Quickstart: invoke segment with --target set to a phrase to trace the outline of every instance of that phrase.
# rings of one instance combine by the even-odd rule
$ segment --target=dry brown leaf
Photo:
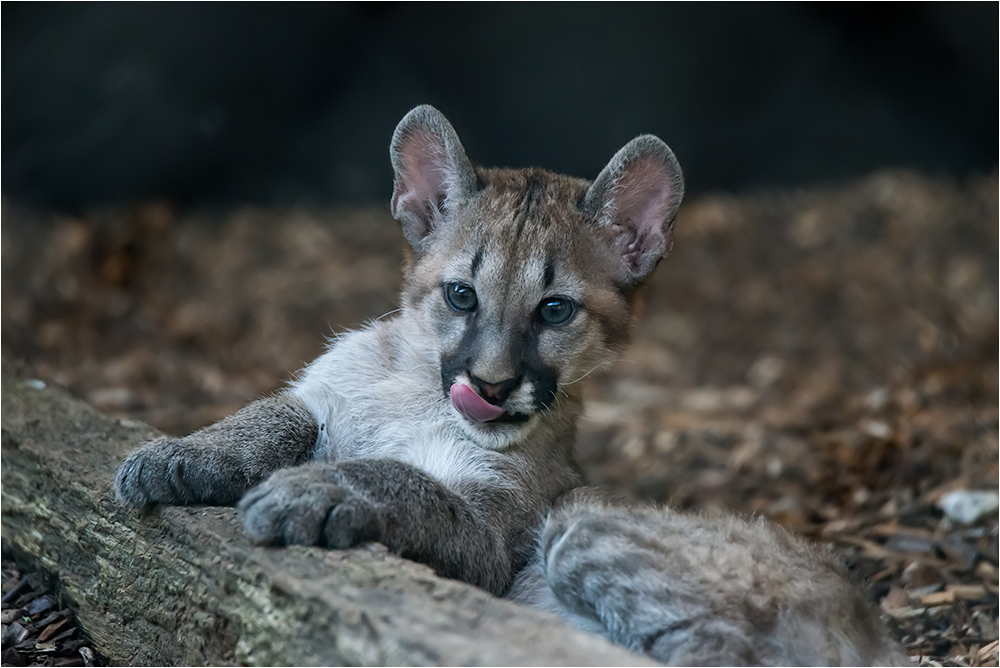
[[[45,627],[39,635],[37,640],[40,642],[45,642],[59,631],[68,621],[67,617],[60,620]]]
[[[969,600],[982,600],[986,598],[987,593],[985,588],[981,585],[949,585],[945,592],[951,592],[955,598]]]
[[[906,583],[909,589],[917,589],[935,585],[942,582],[941,570],[921,560],[916,560],[905,568],[901,576],[902,581]]]
[[[956,597],[955,591],[948,589],[946,591],[931,593],[920,596],[920,601],[927,606],[932,606],[941,605],[947,603],[952,603]]]
[[[994,584],[998,584],[998,572],[997,568],[987,561],[980,561],[975,570],[976,575]]]
[[[882,599],[881,604],[882,609],[890,614],[894,611],[900,610],[910,606],[910,597],[903,589],[894,586],[890,590],[888,594]]]
[[[975,657],[981,662],[992,661],[995,663],[1000,659],[1000,640],[994,640],[994,641],[980,648]],[[984,662],[983,665],[987,665]]]

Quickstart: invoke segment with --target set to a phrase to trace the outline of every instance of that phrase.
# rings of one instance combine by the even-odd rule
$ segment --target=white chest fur
[[[408,327],[408,338],[401,337],[397,322],[376,323],[365,329],[340,336],[323,355],[313,362],[293,385],[293,392],[299,396],[314,415],[321,429],[315,459],[332,459],[386,457],[413,464],[453,490],[465,482],[486,482],[496,486],[505,478],[499,467],[505,455],[483,447],[472,440],[461,425],[462,418],[445,398],[441,386],[440,374],[431,347]]]

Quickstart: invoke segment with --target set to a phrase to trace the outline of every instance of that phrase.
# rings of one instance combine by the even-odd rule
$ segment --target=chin
[[[471,421],[461,415],[456,410],[454,416],[464,434],[478,445],[491,450],[504,450],[525,440],[535,429],[541,420],[537,413],[525,416],[518,415],[513,419],[505,419],[507,416],[491,422],[479,423]]]

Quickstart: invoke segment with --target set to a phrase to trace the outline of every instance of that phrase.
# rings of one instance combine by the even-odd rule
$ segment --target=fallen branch
[[[99,649],[115,663],[148,665],[249,664],[258,665],[411,664],[434,665],[636,665],[648,662],[599,638],[578,633],[551,616],[505,602],[461,583],[436,577],[428,568],[390,555],[377,546],[343,552],[311,548],[263,548],[247,541],[231,508],[165,506],[143,517],[116,505],[109,483],[125,452],[156,433],[147,425],[105,417],[62,392],[11,377],[5,368],[2,380],[2,523],[4,543],[59,576],[82,623]]]

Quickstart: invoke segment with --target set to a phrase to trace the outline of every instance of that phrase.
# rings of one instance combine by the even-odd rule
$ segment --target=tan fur
[[[700,518],[658,509],[620,507],[588,500],[567,501],[545,521],[537,551],[533,541],[553,500],[581,483],[571,449],[582,406],[579,380],[615,358],[626,342],[637,304],[637,288],[672,246],[672,221],[684,193],[680,168],[670,149],[655,136],[639,136],[618,152],[592,183],[538,169],[483,169],[470,163],[454,130],[439,112],[427,106],[414,109],[398,124],[389,150],[395,173],[392,209],[409,244],[401,309],[397,315],[341,336],[280,395],[252,404],[232,417],[182,439],[159,439],[129,454],[115,481],[118,498],[130,504],[239,502],[239,515],[249,535],[260,542],[318,544],[339,549],[377,539],[398,554],[429,564],[438,571],[502,595],[521,571],[511,597],[561,614],[581,627],[664,661],[769,663],[881,661],[887,646],[872,613],[828,559],[779,530],[730,518]]]
[[[500,288],[495,300],[506,308],[502,326],[523,321],[545,293],[537,279],[547,258],[558,268],[553,292],[576,298],[583,307],[581,322],[572,324],[568,332],[547,332],[542,344],[547,357],[565,367],[567,378],[583,374],[596,364],[613,358],[628,339],[633,290],[624,291],[614,283],[614,271],[605,234],[576,206],[587,192],[588,182],[540,170],[479,169],[478,174],[485,185],[479,193],[451,213],[455,222],[441,231],[424,257],[406,275],[403,303],[414,310],[433,311],[436,317],[448,317],[439,297],[440,285],[446,267],[468,267],[476,251],[483,248],[485,283]],[[494,360],[489,374],[496,379],[509,371],[502,360]],[[459,270],[454,277],[465,276]]]
[[[817,548],[762,519],[748,520],[715,512],[702,515],[609,501],[591,490],[577,490],[566,497],[551,514],[541,534],[540,559],[522,572],[509,597],[558,613],[580,626],[672,665],[908,665],[908,661],[831,552]]]

